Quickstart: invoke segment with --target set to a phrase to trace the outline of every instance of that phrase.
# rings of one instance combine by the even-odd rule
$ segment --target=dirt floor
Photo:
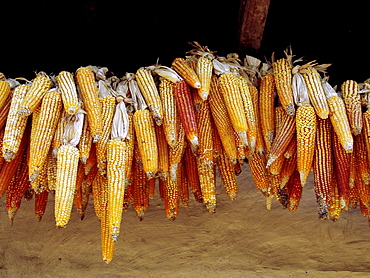
[[[218,195],[217,212],[211,216],[203,206],[192,199],[188,210],[181,207],[179,217],[173,222],[166,219],[162,203],[157,194],[140,223],[132,207],[123,215],[122,232],[117,243],[114,260],[108,265],[102,261],[100,245],[100,224],[94,213],[91,199],[84,221],[80,221],[78,213],[74,210],[70,222],[65,229],[55,229],[53,215],[53,197],[50,196],[46,214],[40,223],[33,214],[34,201],[23,201],[12,227],[7,219],[4,197],[0,201],[0,256],[0,277],[370,277],[370,229],[366,218],[361,215],[359,209],[343,212],[339,220],[335,223],[329,220],[318,221],[316,201],[313,188],[312,177],[304,189],[300,206],[294,214],[285,209],[275,200],[271,211],[266,210],[264,197],[254,186],[247,166],[243,166],[243,172],[238,178],[240,188],[237,200],[231,201],[225,192],[219,179],[217,183]]]

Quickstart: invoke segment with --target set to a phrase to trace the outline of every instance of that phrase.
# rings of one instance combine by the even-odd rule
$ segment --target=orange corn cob
[[[13,176],[12,180],[9,184],[8,190],[6,196],[6,207],[8,214],[9,220],[13,222],[16,213],[20,206],[23,197],[30,184],[28,180],[28,174],[27,159],[26,150],[22,158],[20,163],[17,167],[16,172]]]
[[[331,197],[328,216],[328,219],[330,219],[334,222],[335,222],[339,219],[342,209],[341,209],[339,193],[338,187],[335,180],[334,180],[332,185],[331,188]]]
[[[43,192],[39,194],[35,194],[35,214],[39,222],[42,218],[45,213],[46,208],[48,199],[48,194],[50,193],[46,190],[43,191]]]
[[[169,167],[170,177],[173,181],[177,181],[178,167],[179,164],[184,153],[185,147],[186,147],[185,136],[185,132],[182,126],[180,124],[179,129],[179,134],[177,135],[178,141],[175,147],[169,149]]]
[[[266,169],[267,160],[266,159],[265,155],[260,155],[260,154],[256,152],[252,154],[248,164],[249,164],[250,169],[256,188],[259,189],[265,196],[268,192],[267,191],[270,185],[268,169]]]
[[[331,197],[330,196],[333,177],[333,156],[331,138],[331,127],[329,119],[325,119],[317,118],[317,124],[316,145],[313,164],[314,184],[317,201],[319,205],[319,219],[326,219],[328,212],[328,206],[329,206]]]
[[[285,157],[282,155],[280,155],[269,167],[269,172],[273,175],[280,175],[283,165]]]
[[[160,178],[165,180],[168,177],[169,173],[169,147],[167,143],[165,134],[164,129],[164,125],[161,126],[155,125],[156,136],[157,140],[158,149],[159,153],[158,158],[158,175]]]
[[[356,162],[356,171],[361,178],[365,184],[370,184],[370,168],[366,146],[364,133],[362,133],[354,137],[354,155]]]
[[[274,105],[276,93],[275,80],[273,74],[267,74],[261,78],[259,90],[260,90],[260,96],[259,107],[262,133],[265,144],[267,151],[269,151],[271,147],[274,138],[275,132],[275,114]]]
[[[186,146],[184,155],[185,165],[187,175],[190,189],[193,194],[196,201],[200,203],[202,203],[203,202],[201,189],[200,187],[199,174],[198,175],[197,161],[195,155],[193,154],[189,145]]]
[[[286,185],[294,171],[297,170],[297,151],[295,151],[290,158],[288,158],[284,157],[284,160],[281,172],[280,174],[281,182],[280,188],[282,188]]]
[[[277,159],[280,155],[284,155],[285,152],[290,142],[294,135],[295,129],[295,117],[293,116],[289,116],[289,115],[285,113],[283,118],[282,125],[279,131],[277,131],[276,136],[271,147],[267,163],[267,167],[269,167],[273,161]]]
[[[2,109],[0,109],[0,128],[3,128],[7,120],[11,105],[11,103],[13,95],[9,95],[4,104]]]
[[[352,80],[347,80],[342,84],[341,88],[343,99],[345,104],[349,122],[351,129],[352,135],[357,135],[361,133],[363,124],[362,120],[362,116],[361,103],[358,84]]]
[[[297,170],[299,171],[301,180],[302,187],[306,185],[306,180],[311,170],[315,147],[315,140],[317,124],[315,109],[311,106],[299,106],[296,112],[296,121],[297,143]]]
[[[10,85],[8,82],[4,81],[0,81],[0,110],[3,109],[3,108],[6,103],[7,99],[10,94],[11,90]]]
[[[351,130],[346,112],[345,105],[343,99],[336,95],[328,98],[327,100],[330,110],[330,119],[334,129],[335,133],[337,134],[342,146],[347,151],[345,152],[351,153],[353,149],[353,138],[351,132]]]
[[[163,126],[167,142],[172,148],[176,145],[179,126],[178,125],[178,115],[174,93],[173,88],[174,90],[174,83],[164,78],[162,78],[159,86],[160,96],[163,107]]]
[[[84,121],[83,128],[79,144],[78,143],[78,148],[80,152],[80,159],[83,164],[86,164],[90,154],[90,152],[92,145],[92,139],[88,124],[87,117],[84,117]]]
[[[295,110],[293,97],[292,80],[292,76],[291,69],[292,71],[292,66],[286,58],[281,58],[273,63],[273,69],[275,80],[276,87],[278,96],[282,106],[288,115],[295,115]]]
[[[87,113],[87,116],[91,134],[93,139],[93,142],[97,142],[100,138],[102,131],[103,126],[102,111],[101,103],[99,101],[98,94],[99,94],[97,85],[95,81],[95,77],[93,71],[88,67],[80,67],[76,72],[76,78],[78,86],[84,105],[84,109]]]
[[[42,100],[40,111],[38,116],[38,120],[35,127],[35,131],[36,137],[31,137],[30,156],[29,165],[30,177],[31,183],[35,181],[40,171],[42,166],[46,161],[56,128],[61,114],[62,106],[62,101],[61,96],[59,92],[55,90],[49,90],[44,96]]]
[[[293,136],[293,137],[286,150],[284,154],[285,159],[286,158],[290,158],[293,154],[295,154],[297,150],[297,140],[296,136]]]
[[[171,221],[173,221],[177,218],[179,209],[179,203],[180,199],[179,190],[179,185],[177,180],[175,181],[171,179],[168,179],[163,182],[163,201],[164,199],[166,217]],[[179,170],[178,168],[177,171]]]
[[[288,190],[289,205],[288,208],[290,212],[292,212],[296,211],[299,205],[302,193],[302,189],[300,177],[300,173],[297,169],[296,171],[294,171],[289,180],[286,186]]]
[[[76,85],[75,84],[72,73],[65,71],[61,71],[56,78],[61,94],[64,109],[67,114],[72,115],[76,114],[79,109],[79,104]]]
[[[201,88],[201,84],[197,74],[196,73],[189,65],[184,58],[175,58],[173,62],[172,63],[172,67],[189,85],[196,89],[200,89]]]
[[[231,120],[229,115],[222,95],[218,87],[218,83],[216,75],[213,75],[211,81],[211,86],[209,98],[209,103],[212,115],[214,122],[222,143],[222,145],[227,155],[233,164],[237,163],[237,154],[236,149]]]
[[[138,163],[134,163],[133,168],[134,174],[132,184],[133,196],[133,200],[134,208],[140,221],[143,220],[144,214],[147,209],[149,205],[149,199],[147,187],[147,180],[146,173],[140,167]]]
[[[179,196],[184,207],[184,208],[188,209],[189,207],[189,187],[188,183],[187,174],[185,170],[185,167],[184,156],[178,166],[178,180]]]
[[[177,109],[180,117],[181,122],[185,132],[186,137],[191,144],[192,148],[196,151],[199,145],[198,138],[198,127],[196,121],[194,106],[189,85],[183,80],[182,81],[176,82],[174,86],[174,94],[175,96]]]
[[[148,69],[142,67],[137,70],[136,75],[136,80],[140,90],[150,110],[157,125],[161,125],[163,118],[163,110],[159,93],[151,73]]]
[[[332,132],[332,138],[334,153],[333,151],[334,157],[334,173],[335,173],[339,196],[340,200],[340,204],[341,208],[347,210],[349,203],[349,188],[350,168],[350,164],[351,154],[346,152],[340,143],[339,139],[335,132]]]
[[[4,157],[6,161],[11,161],[14,157],[18,151],[21,141],[23,135],[26,127],[27,122],[27,118],[19,116],[18,112],[20,105],[24,98],[30,87],[26,85],[20,85],[14,90],[10,108],[5,127],[5,132],[4,136],[2,149]]]
[[[133,115],[134,114],[130,113],[128,114],[129,118],[129,124],[128,137],[125,138],[126,143],[127,155],[127,165],[125,174],[126,178],[126,183],[125,187],[126,187],[131,183],[132,177],[131,179],[132,174],[132,170],[131,170],[133,163],[134,152],[135,144],[135,136],[133,120]]]
[[[368,208],[370,205],[370,185],[364,183],[364,182],[358,171],[356,171],[356,176],[354,186],[357,190],[360,203],[360,205],[362,205]]]
[[[218,79],[218,85],[221,92],[223,96],[227,110],[231,120],[232,125],[234,129],[238,134],[243,145],[246,146],[248,145],[247,133],[248,131],[248,126],[244,111],[242,97],[240,93],[236,76],[232,73],[222,74]]]
[[[134,127],[140,153],[142,160],[144,170],[149,178],[154,178],[158,170],[158,150],[153,120],[150,114],[149,110],[139,110],[134,113],[133,119]]]
[[[26,95],[22,101],[18,109],[18,114],[21,116],[27,116],[31,114],[39,105],[41,102],[44,95],[51,87],[52,83],[49,77],[44,74],[46,73],[40,72],[33,80],[31,85]]]
[[[217,164],[220,172],[220,175],[224,185],[226,193],[227,193],[231,200],[235,200],[237,196],[238,188],[236,177],[236,173],[235,173],[233,164],[231,162],[225,154],[226,153],[221,153]]]
[[[262,133],[262,129],[261,122],[259,104],[260,101],[259,92],[256,86],[249,85],[249,90],[251,95],[253,107],[254,113],[255,111],[256,131],[256,150],[261,154],[263,153],[265,149],[265,145]]]
[[[3,156],[2,146],[3,144],[4,134],[5,132],[5,128],[1,128],[0,131],[0,170],[3,164],[4,164],[5,160]]]
[[[19,165],[25,152],[29,141],[29,133],[30,133],[27,129],[21,140],[18,151],[10,162],[5,162],[2,167],[0,171],[0,200],[2,197],[8,189],[9,184],[11,181],[16,172]]]

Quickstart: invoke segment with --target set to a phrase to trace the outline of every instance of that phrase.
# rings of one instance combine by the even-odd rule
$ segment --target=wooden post
[[[270,0],[240,0],[239,21],[239,50],[244,50],[248,48],[252,48],[256,50],[260,48],[269,7],[270,3]]]

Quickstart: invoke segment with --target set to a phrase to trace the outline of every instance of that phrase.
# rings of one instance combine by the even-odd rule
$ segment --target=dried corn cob
[[[355,136],[354,141],[354,153],[356,161],[356,171],[366,185],[370,184],[370,168],[367,150],[366,147],[365,138],[363,133],[362,133],[357,136]]]
[[[187,175],[185,168],[184,156],[178,166],[178,183],[179,193],[179,197],[184,208],[188,209],[189,207],[189,187]]]
[[[37,76],[34,78],[28,91],[26,95],[22,101],[18,109],[18,114],[21,116],[27,116],[31,114],[37,107],[41,102],[44,95],[51,87],[52,83],[50,79],[45,73],[41,72],[39,72]]]
[[[185,166],[189,184],[190,189],[193,194],[196,201],[200,203],[202,203],[203,202],[201,189],[200,187],[199,174],[198,175],[197,161],[195,156],[191,150],[191,148],[188,144],[185,149],[184,158],[185,162]]]
[[[176,144],[177,140],[178,128],[179,128],[178,123],[178,115],[174,93],[173,88],[174,90],[174,84],[170,81],[166,79],[162,78],[159,87],[160,96],[163,107],[163,125],[166,138],[168,144],[173,148]]]
[[[45,213],[46,208],[48,199],[48,194],[50,193],[46,190],[43,191],[43,192],[39,194],[35,194],[35,214],[39,222],[42,218]]]
[[[11,91],[11,88],[9,83],[5,81],[0,81],[0,110],[3,109],[4,106]]]
[[[142,94],[150,110],[157,125],[161,125],[163,118],[163,111],[161,101],[158,90],[155,84],[153,77],[151,73],[148,69],[141,67],[136,72],[136,80]]]
[[[158,148],[159,153],[158,158],[158,177],[159,177],[164,180],[169,176],[169,147],[167,143],[165,134],[164,129],[164,125],[160,126],[155,125],[155,129]]]
[[[87,117],[84,117],[83,129],[82,132],[80,141],[78,145],[78,148],[80,152],[80,159],[83,164],[86,164],[90,154],[90,152],[92,145],[92,139],[90,131],[88,124]]]
[[[21,141],[21,139],[25,130],[27,122],[27,117],[20,117],[18,113],[19,108],[21,103],[24,98],[30,87],[26,85],[20,85],[14,90],[10,108],[5,127],[5,132],[4,136],[2,149],[3,155],[6,161],[10,161],[14,158],[18,151]]]
[[[259,103],[260,101],[259,92],[256,86],[249,85],[249,90],[251,95],[253,107],[255,113],[256,129],[256,150],[261,154],[263,153],[265,149],[265,145],[262,133],[262,129],[260,116]]]
[[[13,94],[12,94],[10,95],[9,95],[4,104],[2,109],[0,109],[0,127],[3,128],[7,120],[8,115],[10,110],[11,103],[13,96]]]
[[[299,205],[302,193],[302,188],[301,183],[300,174],[298,170],[297,170],[295,171],[294,171],[286,185],[288,192],[289,203],[288,208],[290,212],[292,212],[296,211]]]
[[[208,98],[210,87],[212,73],[213,65],[211,60],[207,57],[200,57],[197,61],[197,63],[196,72],[200,81],[201,85],[200,89],[198,91],[199,96],[203,99],[201,100],[205,100]]]
[[[61,114],[62,106],[62,101],[60,93],[57,91],[52,89],[45,94],[42,101],[40,111],[36,125],[34,131],[36,135],[35,137],[31,136],[31,142],[29,164],[30,180],[32,184],[35,181],[40,171],[42,166],[46,161],[56,128]]]
[[[103,125],[102,112],[102,108],[98,98],[98,94],[99,94],[97,85],[95,81],[94,73],[92,71],[89,67],[80,67],[76,72],[76,78],[78,86],[87,115],[90,130],[93,140],[93,142],[97,142],[100,138],[102,131]]]
[[[341,89],[342,94],[345,105],[352,134],[356,136],[361,133],[363,124],[362,119],[361,103],[358,84],[352,80],[347,80],[342,84]]]
[[[335,179],[331,187],[331,195],[330,204],[328,212],[328,219],[330,219],[334,222],[336,222],[339,218],[342,210],[340,205],[340,201],[339,192]]]
[[[73,79],[73,74],[69,72],[65,71],[61,71],[56,78],[61,94],[64,109],[66,113],[70,115],[74,115],[78,111],[79,107],[78,97],[77,93],[77,89],[75,83]]]
[[[133,192],[132,192],[134,208],[140,221],[142,221],[144,216],[144,214],[147,209],[149,205],[149,196],[147,188],[147,177],[145,172],[141,167],[138,162],[134,162],[133,166],[134,176],[133,174],[132,188]],[[136,148],[135,153],[136,151],[135,156],[136,157],[140,155],[138,150]]]
[[[297,170],[297,151],[295,151],[290,158],[289,158],[284,157],[284,159],[281,174],[280,172],[281,183],[280,188],[283,188],[289,180],[294,171]]]
[[[178,167],[178,166],[181,161],[186,146],[185,137],[185,133],[183,127],[179,124],[180,126],[178,136],[177,134],[178,141],[175,147],[169,149],[169,170],[170,178],[175,182],[177,181]]]
[[[201,88],[201,84],[197,74],[196,73],[188,64],[184,58],[175,58],[172,63],[172,67],[189,85],[196,89],[200,89]]]
[[[196,152],[199,144],[198,139],[198,127],[196,122],[195,113],[194,107],[189,85],[183,80],[182,81],[176,82],[174,86],[174,93],[176,101],[177,110],[179,114],[181,122],[185,132],[186,137],[190,143],[195,153]]]

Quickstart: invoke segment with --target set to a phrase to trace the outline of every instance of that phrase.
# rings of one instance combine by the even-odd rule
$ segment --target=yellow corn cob
[[[179,132],[177,136],[178,137],[178,141],[175,147],[169,149],[169,163],[170,179],[174,181],[175,182],[177,182],[178,166],[184,153],[186,145],[185,138],[185,132],[182,126],[180,124]]]
[[[208,98],[210,87],[212,73],[213,67],[211,60],[205,57],[200,57],[197,61],[196,73],[197,73],[199,79],[201,84],[201,88],[198,91],[199,96],[203,99],[201,100],[205,100]]]
[[[116,104],[115,98],[112,96],[106,96],[103,98],[98,98],[101,104],[102,110],[102,120],[104,129],[102,130],[100,138],[96,146],[97,158],[98,166],[100,174],[106,174],[106,166],[107,146],[110,134],[112,127],[112,120],[114,115]]]
[[[256,131],[257,131],[256,136],[256,150],[261,154],[263,153],[265,149],[265,145],[262,133],[262,129],[260,115],[259,104],[260,100],[259,93],[257,87],[250,85],[249,86],[249,90],[251,95],[253,107],[254,113],[255,111]]]
[[[80,141],[78,145],[78,148],[80,152],[80,159],[83,164],[87,164],[86,163],[89,157],[92,144],[92,139],[88,123],[87,117],[84,117],[84,121],[83,128]]]
[[[4,106],[8,97],[9,96],[11,91],[10,84],[8,82],[4,81],[0,81],[0,110],[3,109]]]
[[[70,115],[73,115],[78,112],[79,106],[77,91],[76,86],[73,78],[73,74],[69,72],[65,71],[61,71],[56,78],[61,93],[63,104],[64,109],[66,113]]]
[[[163,118],[163,112],[161,100],[155,83],[153,77],[151,73],[148,69],[142,67],[137,70],[136,75],[136,80],[140,90],[150,110],[157,125],[161,125]]]
[[[53,154],[56,158],[59,147],[62,145],[62,144],[65,126],[66,126],[66,122],[65,118],[67,114],[65,114],[67,113],[63,110],[58,122],[58,124],[54,135],[52,144],[53,150]]]
[[[201,190],[200,186],[199,177],[197,166],[197,161],[195,156],[191,150],[191,148],[189,144],[185,149],[184,158],[186,171],[188,179],[190,189],[193,194],[196,201],[200,203],[202,203],[203,202]]]
[[[108,141],[107,154],[107,169],[108,189],[109,187],[108,196],[108,208],[109,230],[110,236],[114,242],[116,241],[118,236],[119,236],[122,217],[123,202],[124,198],[125,186],[125,174],[127,163],[126,142],[115,139]]]
[[[3,155],[6,161],[11,161],[14,157],[18,150],[27,122],[27,117],[22,117],[18,114],[19,108],[20,110],[20,105],[26,95],[26,94],[30,87],[26,85],[20,85],[14,90],[10,108],[7,120],[5,127],[5,131],[4,136],[2,149]]]
[[[30,88],[21,103],[18,111],[19,115],[23,116],[27,116],[31,114],[41,102],[44,95],[51,87],[52,84],[50,78],[43,73],[41,72],[38,76],[34,78],[30,87]]]
[[[346,152],[351,153],[353,150],[353,139],[349,123],[346,112],[345,105],[343,99],[336,95],[328,98],[327,100],[330,110],[330,119],[334,130],[338,137],[341,144],[346,151]]]
[[[280,101],[284,109],[288,115],[294,115],[295,113],[292,84],[292,66],[286,58],[281,58],[273,63],[273,70],[277,92]]]
[[[339,192],[338,187],[336,183],[335,178],[334,181],[331,187],[331,196],[330,203],[328,211],[328,219],[330,219],[334,222],[336,222],[339,218],[342,210],[340,204]]]
[[[69,221],[72,208],[76,184],[77,173],[79,156],[79,152],[77,148],[71,145],[63,145],[58,149],[57,166],[57,179],[55,191],[55,215],[56,225],[58,228],[65,227]]]
[[[4,74],[5,73],[0,72],[0,81],[2,81],[6,80],[6,78]]]
[[[97,142],[100,138],[102,132],[103,124],[101,103],[99,102],[98,93],[98,88],[95,79],[94,74],[89,67],[80,67],[76,72],[76,78],[78,86],[87,115],[90,130],[93,142]]]
[[[248,134],[247,132],[248,140],[248,147],[250,152],[253,153],[255,149],[257,137],[257,125],[256,114],[255,112],[251,94],[249,90],[249,86],[247,81],[242,77],[241,76],[237,76],[238,84],[243,103],[244,111],[247,122],[248,128]]]
[[[200,89],[201,88],[201,84],[197,75],[195,71],[189,65],[184,58],[175,58],[172,63],[172,67],[189,85],[196,89]]]
[[[370,166],[368,156],[365,139],[364,133],[362,133],[357,136],[355,136],[354,141],[354,150],[356,162],[356,171],[366,185],[370,185]]]
[[[179,129],[178,122],[178,115],[175,98],[173,90],[173,83],[165,78],[162,78],[159,87],[160,96],[163,107],[163,123],[164,131],[168,145],[172,147],[176,145],[177,141],[178,127]]]
[[[56,181],[57,165],[57,159],[53,154],[52,149],[50,149],[49,152],[46,163],[47,171],[47,175],[48,183],[47,181],[48,186],[48,190],[55,190]]]
[[[184,156],[179,164],[178,175],[178,181],[179,195],[183,206],[187,209],[189,208],[189,186],[187,176],[185,169],[185,167]]]
[[[45,94],[42,101],[37,123],[35,129],[36,136],[31,138],[29,165],[30,179],[31,183],[36,179],[39,172],[42,166],[46,161],[56,128],[61,114],[62,107],[62,103],[61,94],[55,90],[51,90]]]
[[[271,147],[274,138],[275,132],[275,112],[274,114],[275,90],[276,90],[275,83],[274,74],[267,74],[261,78],[260,87],[259,86],[260,92],[260,97],[259,106],[262,134],[265,144],[267,151],[269,151]]]
[[[226,192],[231,200],[235,200],[237,196],[238,188],[238,186],[235,173],[233,164],[231,162],[224,153],[221,153],[217,164],[219,169],[221,178],[223,182]]]
[[[211,81],[211,88],[209,98],[209,102],[213,119],[219,135],[221,140],[221,142],[226,154],[232,162],[233,164],[237,163],[237,155],[234,137],[233,134],[233,130],[230,117],[227,110],[223,97],[218,87],[218,83],[217,76],[213,74]]]
[[[131,178],[132,171],[131,170],[133,162],[135,143],[135,137],[133,119],[133,115],[134,114],[130,113],[128,114],[129,118],[129,126],[128,137],[126,137],[125,142],[126,140],[127,158],[126,177],[126,183],[125,187],[127,188],[129,184],[130,184],[132,179]]]
[[[243,145],[246,146],[248,145],[248,141],[247,136],[248,126],[244,111],[242,97],[240,93],[236,76],[232,73],[222,74],[218,79],[218,85],[224,99],[228,113],[230,117],[233,128],[240,138]]]
[[[315,111],[313,107],[309,105],[305,106],[299,106],[296,112],[296,121],[297,143],[297,169],[300,174],[300,178],[302,187],[305,186],[308,175],[311,170],[315,147],[316,125],[316,116]]]
[[[309,67],[302,72],[302,75],[304,78],[307,89],[308,95],[311,103],[314,108],[317,115],[319,117],[322,119],[328,118],[329,114],[329,107],[326,99],[326,95],[321,82],[321,78],[319,74],[315,68]]]
[[[31,186],[36,194],[39,194],[46,190],[48,187],[47,168],[47,166],[45,162],[40,168],[39,172],[35,180],[33,181],[32,182]]]
[[[154,124],[153,120],[150,114],[149,110],[139,110],[134,113],[133,120],[135,132],[137,138],[138,146],[142,160],[144,170],[146,173],[149,179],[154,177],[158,170],[158,150],[155,133]]]
[[[363,124],[362,119],[361,103],[358,84],[352,80],[347,80],[342,84],[341,88],[343,99],[345,104],[349,122],[351,129],[352,134],[356,136],[361,133],[362,128]]]

